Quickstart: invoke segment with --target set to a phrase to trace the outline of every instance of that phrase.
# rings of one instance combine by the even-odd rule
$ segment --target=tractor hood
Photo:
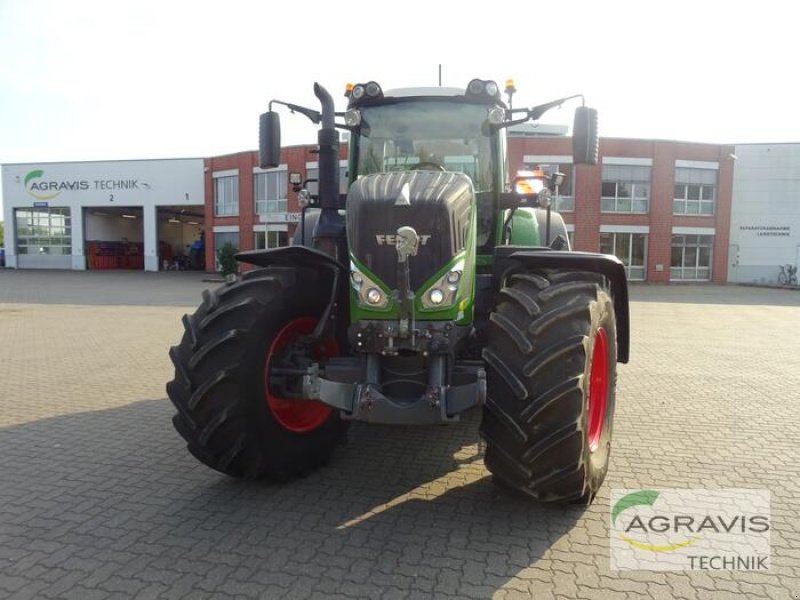
[[[417,290],[455,257],[466,249],[474,192],[471,178],[461,173],[418,170],[367,175],[357,180],[349,190],[347,204],[347,233],[353,257],[378,277],[390,290],[398,288],[398,254],[396,248],[397,231],[401,227],[412,227],[420,237],[417,255],[410,259],[410,288]]]

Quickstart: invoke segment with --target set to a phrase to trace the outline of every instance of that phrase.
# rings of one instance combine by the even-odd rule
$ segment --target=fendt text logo
[[[49,200],[56,197],[64,190],[88,190],[90,186],[88,181],[82,180],[64,181],[48,180],[44,179],[44,171],[41,169],[36,169],[27,173],[24,179],[24,185],[27,193],[38,200]]]
[[[731,489],[704,490],[696,489],[664,489],[660,490],[612,490],[610,540],[612,569],[671,570],[711,569],[716,570],[769,570],[770,546],[770,498],[768,490]]]

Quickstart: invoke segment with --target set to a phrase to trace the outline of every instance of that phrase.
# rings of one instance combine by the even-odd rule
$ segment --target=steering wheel
[[[409,170],[436,170],[444,172],[445,168],[440,164],[434,162],[428,161],[422,161],[410,167]]]

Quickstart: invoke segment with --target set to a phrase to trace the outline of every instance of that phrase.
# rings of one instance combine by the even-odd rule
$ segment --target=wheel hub
[[[609,383],[608,337],[604,328],[598,328],[592,348],[589,384],[587,403],[587,440],[590,452],[595,452],[599,447],[607,410]]]
[[[299,337],[312,333],[319,319],[308,317],[302,317],[288,322],[278,333],[267,352],[264,376],[265,401],[275,419],[286,429],[296,433],[308,433],[323,425],[333,411],[330,406],[315,400],[285,397],[284,393],[271,384],[271,369]],[[312,349],[311,356],[317,360],[338,355],[338,346],[333,339],[316,344]]]

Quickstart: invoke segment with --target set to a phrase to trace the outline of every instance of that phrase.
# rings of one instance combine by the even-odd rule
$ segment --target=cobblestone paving
[[[166,350],[181,334],[180,316],[199,301],[200,275],[0,272],[0,598],[176,598],[642,598],[800,598],[800,342],[800,293],[741,287],[633,287],[631,364],[620,367],[614,444],[610,474],[598,500],[588,509],[535,506],[492,485],[477,448],[478,412],[457,426],[406,429],[358,425],[351,428],[350,441],[325,469],[292,484],[243,483],[221,476],[193,460],[170,425],[171,409],[163,384],[172,376]],[[610,487],[694,487],[768,488],[772,494],[772,571],[765,573],[695,571],[672,573],[609,571],[608,502]]]

